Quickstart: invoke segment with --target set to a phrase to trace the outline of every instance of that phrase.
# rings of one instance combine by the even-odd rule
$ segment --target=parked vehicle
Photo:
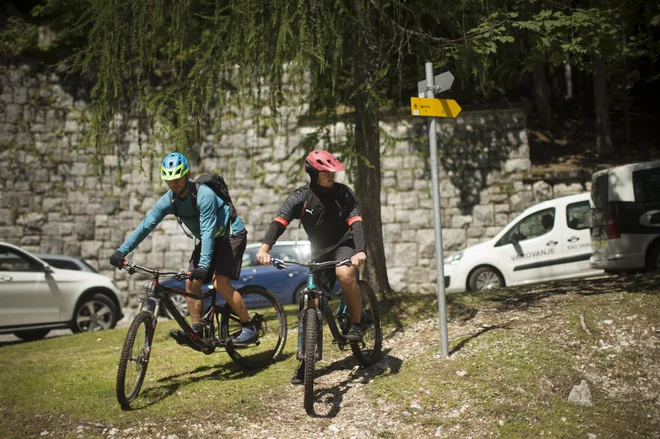
[[[585,193],[549,200],[530,207],[508,224],[493,238],[483,243],[477,244],[446,258],[444,262],[445,285],[448,292],[470,291],[563,279],[593,276],[603,274],[602,270],[592,269],[589,265],[591,247],[589,229],[590,193]]]
[[[300,292],[306,285],[306,270],[300,268],[292,267],[280,271],[273,266],[263,266],[257,261],[256,256],[261,245],[259,242],[247,246],[243,256],[242,267],[239,280],[230,282],[237,289],[247,285],[258,285],[266,288],[275,294],[282,304],[298,303],[298,296]],[[308,240],[302,241],[285,241],[277,242],[269,252],[272,257],[286,261],[291,260],[297,260],[307,262],[311,261],[311,246]],[[179,281],[172,279],[161,281],[166,286],[185,290],[185,281]],[[187,305],[183,296],[173,296],[173,299],[185,315],[187,315]],[[203,285],[202,292],[207,292],[210,285]],[[224,304],[223,300],[219,294],[217,304]],[[335,283],[334,291],[339,291],[339,284]]]
[[[652,271],[660,270],[660,161],[652,161],[614,167],[596,172],[592,177],[592,186],[591,235],[592,249],[591,266],[611,272],[643,270]]]
[[[123,317],[122,306],[125,302],[124,297],[115,283],[109,278],[93,272],[72,270],[55,268],[48,263],[14,245],[0,242],[0,334],[11,333],[26,341],[40,339],[46,336],[51,329],[69,328],[75,333],[79,332],[96,331],[114,328],[117,321]]]
[[[74,270],[95,273],[99,272],[91,266],[82,258],[63,255],[51,254],[33,254],[38,258],[47,263],[52,267],[60,269]]]

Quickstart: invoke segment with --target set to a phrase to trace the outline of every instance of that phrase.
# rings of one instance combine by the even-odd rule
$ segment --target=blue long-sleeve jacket
[[[201,252],[199,266],[208,269],[210,264],[214,248],[214,239],[219,236],[229,237],[230,233],[234,234],[246,228],[240,217],[237,217],[233,224],[229,228],[229,208],[220,197],[215,194],[212,189],[204,185],[200,185],[197,192],[197,204],[199,211],[199,215],[192,204],[191,190],[184,199],[180,199],[176,196],[173,197],[176,204],[178,216],[184,224],[196,238],[201,240]],[[171,191],[168,191],[161,197],[139,225],[117,250],[126,255],[135,249],[163,219],[166,215],[175,213],[171,200]]]

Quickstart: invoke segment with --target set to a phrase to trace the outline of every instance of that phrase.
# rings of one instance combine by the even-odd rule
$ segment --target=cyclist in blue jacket
[[[192,294],[201,294],[201,284],[212,281],[214,288],[218,291],[240,318],[243,330],[232,340],[235,345],[248,344],[256,341],[258,336],[255,328],[251,321],[241,295],[231,286],[230,279],[238,280],[240,274],[243,254],[247,243],[247,231],[239,216],[230,224],[229,206],[208,186],[200,185],[196,193],[196,209],[192,199],[197,186],[190,182],[190,165],[185,156],[177,152],[165,156],[161,166],[161,180],[166,181],[170,190],[160,198],[141,223],[110,258],[110,263],[118,268],[124,266],[125,256],[137,247],[162,220],[168,214],[177,215],[181,221],[199,241],[192,254],[189,267],[190,279],[186,281],[186,291]],[[193,330],[200,335],[202,331],[200,323],[203,307],[203,301],[186,297]],[[189,344],[188,336],[181,330],[172,330],[170,334],[179,344]]]

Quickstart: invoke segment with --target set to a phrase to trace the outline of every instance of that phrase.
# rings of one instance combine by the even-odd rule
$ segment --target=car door
[[[282,270],[280,270],[271,265],[269,266],[256,265],[256,251],[254,257],[244,257],[243,266],[239,280],[231,283],[237,288],[247,285],[259,285],[268,289],[274,293],[283,304],[288,304],[293,302],[294,293],[299,286],[305,283],[306,277],[306,271],[301,267],[292,266]],[[276,244],[269,252],[273,258],[277,258],[283,260],[299,260],[299,256],[294,246],[285,244]]]
[[[11,247],[0,245],[0,326],[24,325],[55,322],[60,321],[61,295],[56,283],[51,274],[44,271],[43,266],[39,261],[20,251]]]
[[[561,263],[562,251],[560,243],[562,238],[561,228],[557,226],[555,206],[531,213],[518,221],[496,244],[501,254],[503,268],[507,273],[509,284],[515,284],[540,281],[557,277],[563,275],[563,267]]]
[[[600,270],[592,270],[589,263],[592,251],[589,225],[591,210],[589,200],[585,200],[572,203],[566,205],[564,219],[565,217],[566,225],[561,242],[564,262],[564,272],[567,276],[588,274]]]

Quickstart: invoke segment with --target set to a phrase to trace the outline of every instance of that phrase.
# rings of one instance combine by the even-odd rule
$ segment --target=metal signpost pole
[[[432,178],[432,186],[435,240],[435,245],[437,276],[439,319],[441,335],[441,355],[443,358],[448,356],[448,343],[447,322],[445,292],[442,229],[438,167],[438,158],[436,134],[436,118],[431,116],[429,126],[430,163]],[[433,64],[429,62],[425,63],[426,77],[426,98],[434,98],[434,87]]]

